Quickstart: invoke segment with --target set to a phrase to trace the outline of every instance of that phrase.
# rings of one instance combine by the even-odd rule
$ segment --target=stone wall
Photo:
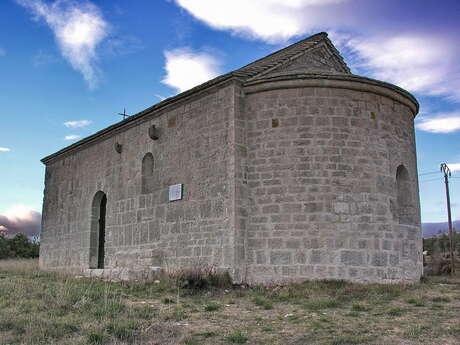
[[[356,82],[338,82],[332,87],[321,87],[321,81],[316,82],[317,86],[307,85],[297,85],[291,81],[276,81],[267,87],[262,82],[246,88],[245,111],[247,122],[248,177],[249,199],[246,258],[248,266],[247,280],[253,283],[307,279],[346,279],[360,282],[413,281],[419,279],[422,270],[420,221],[413,117],[415,111],[399,99],[400,95],[385,88],[372,87]],[[398,213],[396,171],[401,164],[407,169],[409,177],[409,198],[411,205],[411,222],[400,221]],[[324,86],[330,85],[330,81],[323,81]]]
[[[75,271],[89,269],[91,240],[91,218],[97,223],[91,213],[93,200],[98,191],[105,192],[107,199],[105,269],[126,268],[140,270],[158,266],[171,269],[210,264],[231,270],[234,266],[234,193],[234,122],[236,85],[228,84],[195,95],[190,99],[173,104],[160,111],[144,116],[140,120],[98,138],[93,141],[47,162],[43,216],[43,225],[40,264],[42,268]],[[142,160],[149,151],[154,157],[153,188],[152,193],[142,194]],[[180,201],[170,202],[168,198],[168,186],[180,183],[184,185],[184,198]],[[153,124],[159,129],[160,138],[154,142],[148,135],[148,128]],[[122,144],[122,153],[117,153],[114,147],[116,143]]]
[[[118,127],[94,136],[75,147],[47,159],[41,255],[41,268],[85,272],[91,267],[97,242],[97,216],[92,205],[100,190],[107,195],[106,237],[104,272],[92,269],[89,274],[98,276],[115,274],[132,279],[140,276],[124,271],[147,272],[161,268],[168,270],[210,265],[229,271],[236,282],[263,283],[309,279],[345,279],[361,282],[417,281],[422,272],[420,217],[413,118],[417,111],[415,100],[406,92],[391,85],[351,75],[302,75],[296,74],[268,76],[244,83],[234,78],[201,89]],[[174,184],[184,184],[184,200],[169,202],[168,187]],[[153,141],[147,133],[151,124],[160,130],[159,140]],[[148,152],[153,156],[153,172],[147,157]],[[117,143],[121,145],[121,154],[114,149]]]

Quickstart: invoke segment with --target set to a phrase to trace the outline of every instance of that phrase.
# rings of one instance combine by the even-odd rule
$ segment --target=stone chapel
[[[235,282],[257,284],[315,279],[344,279],[357,282],[415,282],[422,274],[422,244],[414,130],[414,120],[419,108],[417,100],[408,92],[392,84],[352,74],[326,33],[319,33],[231,72],[165,100],[50,155],[42,160],[46,166],[40,260],[42,269],[135,280],[150,272],[188,268],[207,265],[228,271]]]

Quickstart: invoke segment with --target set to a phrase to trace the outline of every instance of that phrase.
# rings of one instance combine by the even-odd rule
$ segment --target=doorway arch
[[[107,197],[105,193],[101,191],[98,191],[93,198],[91,212],[91,220],[90,243],[90,260],[89,266],[93,269],[104,269],[105,253],[105,241],[106,215]]]

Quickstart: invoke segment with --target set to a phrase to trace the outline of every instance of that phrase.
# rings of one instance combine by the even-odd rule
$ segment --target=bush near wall
[[[424,260],[424,269],[425,275],[436,275],[449,274],[451,270],[452,261],[450,257],[450,240],[448,234],[440,234],[423,240],[423,250],[425,251]],[[453,235],[455,271],[460,271],[460,234],[454,228]]]
[[[14,237],[8,238],[1,234],[0,235],[0,259],[17,258],[35,258],[39,256],[39,241],[30,241],[28,237],[23,234],[18,233]]]

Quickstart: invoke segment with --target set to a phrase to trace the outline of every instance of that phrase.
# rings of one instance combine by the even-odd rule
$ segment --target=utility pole
[[[448,178],[451,176],[451,172],[449,168],[446,163],[442,163],[440,167],[440,170],[444,173],[444,177],[446,190],[447,208],[448,214],[449,238],[450,246],[451,268],[451,274],[453,275],[455,271],[455,262],[453,246],[453,231],[452,227],[451,210],[450,199]]]

